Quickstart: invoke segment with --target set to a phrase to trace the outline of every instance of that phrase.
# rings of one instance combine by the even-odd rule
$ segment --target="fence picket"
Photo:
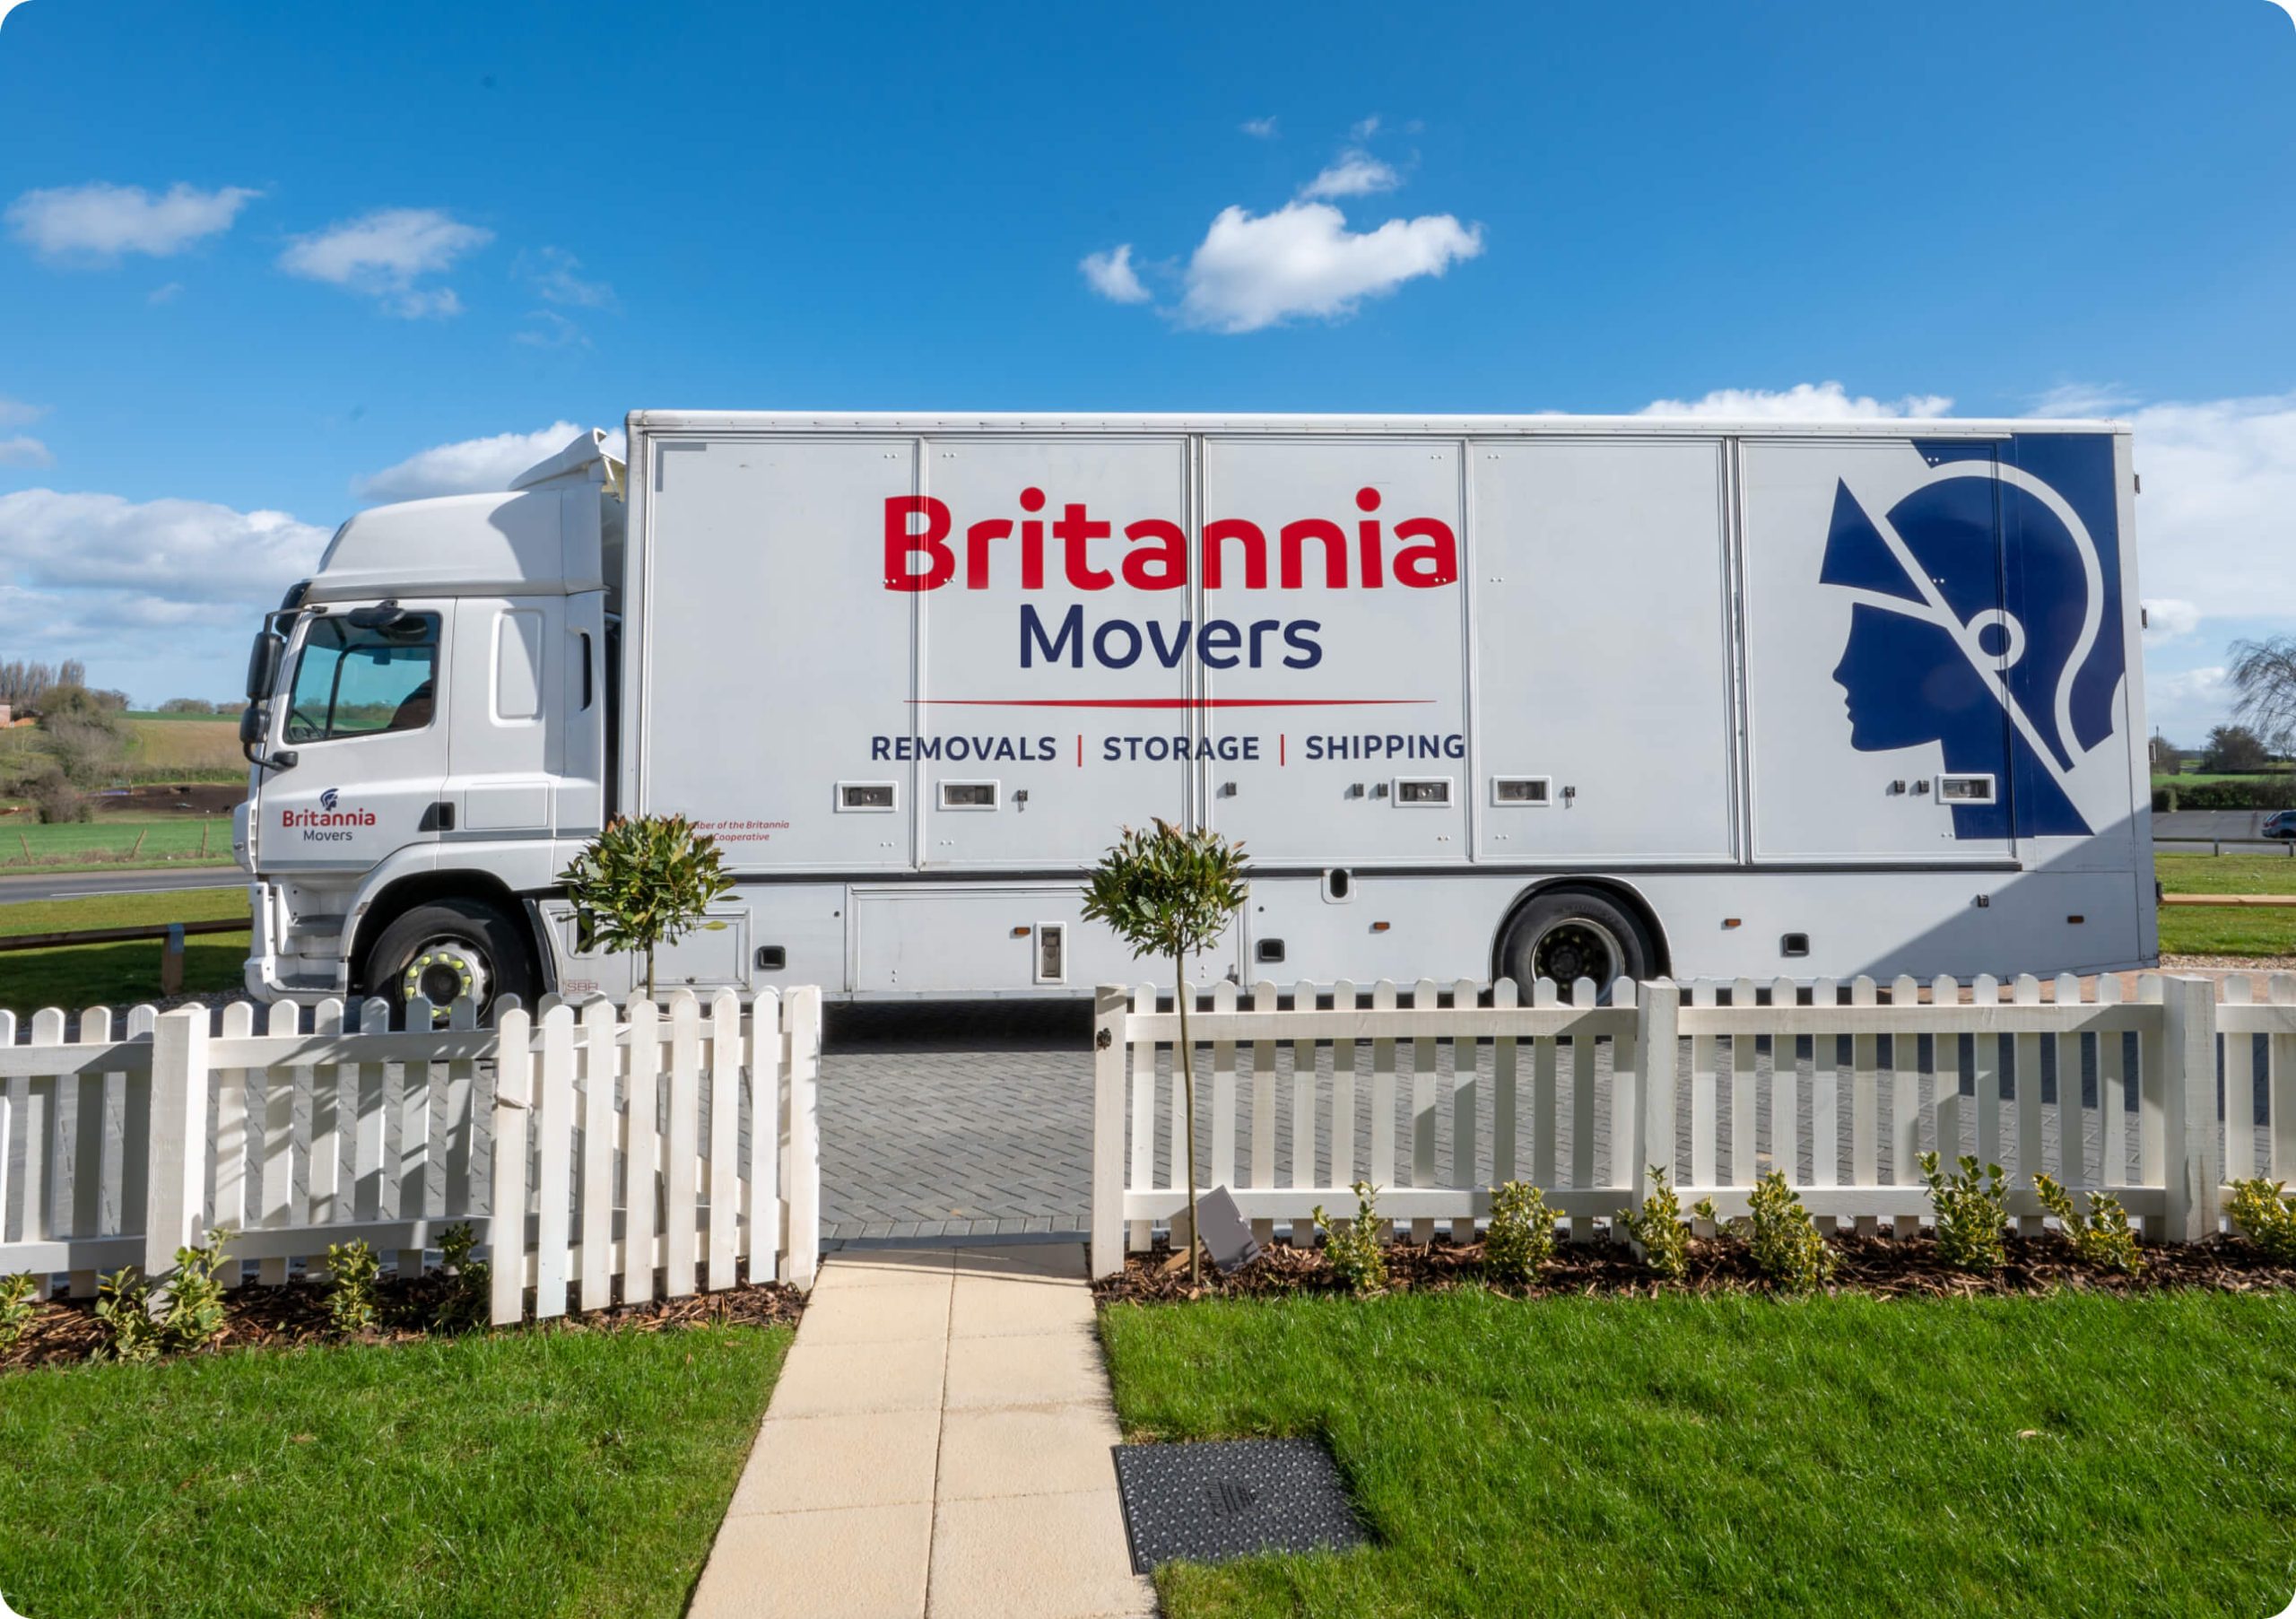
[[[1583,1191],[1594,1186],[1596,1110],[1595,1071],[1597,1045],[1594,1037],[1587,1035],[1570,1036],[1573,1102],[1571,1187]],[[1570,1235],[1572,1241],[1591,1241],[1596,1237],[1596,1217],[1590,1210],[1572,1216]],[[1590,1007],[1596,1004],[1598,989],[1590,979],[1582,977],[1572,981],[1570,1001],[1575,1007]]]
[[[1316,1132],[1317,1044],[1312,1038],[1294,1040],[1292,1045],[1292,1070],[1291,1183],[1294,1188],[1318,1186]],[[1317,1004],[1317,993],[1313,983],[1301,980],[1292,988],[1293,1009],[1314,1009]],[[1314,1240],[1312,1220],[1296,1219],[1289,1225],[1289,1239],[1295,1246],[1305,1248]]]
[[[59,1151],[59,1079],[52,1075],[35,1075],[27,1079],[23,1111],[23,1150],[22,1240],[27,1244],[52,1240],[55,1236],[54,1185]],[[33,1014],[30,1045],[39,1049],[63,1045],[65,1014],[58,1008],[43,1008]],[[45,1270],[34,1275],[34,1297],[43,1299],[50,1295],[51,1281]]]
[[[2129,1179],[2126,1142],[2127,1102],[2126,1085],[2124,1040],[2120,1031],[2100,1032],[2096,1038],[2098,1088],[2100,1113],[2100,1162],[2097,1187],[2123,1187]],[[2123,1000],[2118,975],[2108,973],[2099,977],[2096,1001],[2101,1006],[2118,1005]]]
[[[2248,1032],[2228,1032],[2222,1037],[2224,1167],[2222,1178],[2228,1184],[2255,1175],[2254,1089],[2254,1040]],[[2228,1005],[2245,1007],[2252,1004],[2252,982],[2247,974],[2231,974],[2222,982],[2222,1001]]]
[[[782,1099],[787,1071],[786,1037],[782,1029],[783,1003],[777,991],[761,989],[752,1003],[750,1051],[751,1131],[748,1182],[748,1221],[745,1240],[749,1282],[779,1280],[778,1255],[782,1245],[781,1194],[779,1173]]]
[[[109,1075],[100,1073],[82,1074],[72,1089],[74,1101],[71,1148],[73,1176],[69,1235],[84,1239],[99,1234],[101,1224],[106,1101]],[[109,1046],[111,1042],[111,1015],[108,1008],[94,1005],[81,1012],[75,1046]],[[98,1280],[93,1268],[74,1268],[68,1276],[70,1296],[83,1298],[94,1296]]]
[[[1811,1186],[1821,1188],[1834,1188],[1839,1179],[1840,1143],[1839,1038],[1829,1031],[1811,1035],[1812,1070],[1809,1086],[1811,1100]],[[1831,1009],[1839,1005],[1839,988],[1833,979],[1818,979],[1812,985],[1812,1007]],[[1819,1230],[1831,1232],[1837,1223],[1831,1216],[1819,1215],[1814,1218]]]
[[[1236,1044],[1232,1039],[1215,1039],[1213,1044],[1212,1066],[1213,1088],[1211,1185],[1233,1188],[1236,1182],[1237,1113]],[[1234,982],[1223,979],[1213,985],[1210,1005],[1217,1027],[1226,1027],[1216,1020],[1237,1010],[1238,994]]]
[[[1534,1184],[1545,1188],[1559,1185],[1560,1100],[1558,1080],[1558,1039],[1550,1033],[1534,1039]],[[1534,1008],[1552,1008],[1559,1004],[1559,990],[1551,979],[1542,977],[1535,979],[1532,988]]]
[[[1615,1188],[1631,1188],[1635,1182],[1634,1140],[1639,1106],[1638,1087],[1642,1082],[1642,1063],[1639,1053],[1639,1017],[1613,1032],[1612,1050],[1610,1184]],[[1622,979],[1613,985],[1613,1005],[1622,1010],[1638,1006],[1638,988],[1632,980]]]
[[[2274,1180],[2296,1179],[2296,1032],[2273,1034],[2268,1039],[2270,1147],[2271,1159],[2267,1173]],[[2268,980],[2269,1004],[2279,1008],[2296,1008],[2296,974],[2274,973]],[[0,1208],[4,1208],[4,1199],[0,1197]]]
[[[1715,1035],[1700,1031],[1693,1034],[1691,1042],[1691,1157],[1687,1182],[1705,1188],[1716,1185],[1717,1089]],[[1717,987],[1712,980],[1700,979],[1689,985],[1689,1004],[1695,1008],[1709,1008],[1717,1005]]]
[[[1517,1177],[1518,1094],[1517,1038],[1510,1034],[1500,1034],[1493,1038],[1492,1090],[1492,1181],[1494,1187],[1513,1181]],[[1509,1010],[1518,1005],[1518,988],[1513,979],[1501,978],[1492,985],[1492,1005],[1496,1010]],[[1613,1053],[1614,1083],[1621,1066]]]
[[[613,1173],[619,1120],[615,1104],[620,1058],[613,1007],[603,997],[591,1000],[580,1009],[577,1052],[579,1072],[578,1117],[580,1152],[578,1241],[580,1256],[577,1275],[578,1307],[585,1311],[604,1308],[611,1301],[612,1281],[615,1269],[613,1252]]]
[[[698,1119],[700,1089],[700,1028],[699,1002],[690,989],[679,988],[670,996],[672,1049],[664,1180],[664,1297],[674,1299],[695,1292]]]
[[[1783,1173],[1789,1182],[1800,1183],[1799,1154],[1801,1069],[1795,1036],[1775,1034],[1772,1039],[1770,1167]],[[1798,1001],[1798,988],[1790,979],[1780,979],[1772,982],[1772,1008],[1795,1006]]]
[[[1274,1171],[1276,1107],[1275,1070],[1277,1041],[1265,1039],[1254,1041],[1249,1051],[1252,1068],[1251,1103],[1251,1157],[1246,1185],[1257,1188],[1273,1188],[1277,1184]],[[1253,1010],[1274,1011],[1278,1007],[1276,989],[1273,983],[1263,979],[1252,988]],[[1274,1221],[1257,1219],[1251,1223],[1255,1240],[1264,1245],[1274,1240]]]
[[[16,1082],[0,1075],[0,1245],[5,1245],[11,1223],[11,1193],[17,1188],[11,1185],[13,1133],[18,1107],[15,1098]],[[17,1019],[13,1013],[0,1008],[0,1051],[13,1050],[16,1044]]]
[[[1852,1115],[1851,1184],[1861,1187],[1877,1186],[1878,1077],[1876,1037],[1861,1031],[1852,1037]],[[1860,975],[1852,981],[1851,1003],[1854,1007],[1872,1008],[1878,1004],[1877,987],[1871,976]],[[1855,1228],[1861,1237],[1875,1235],[1878,1222],[1874,1215],[1857,1215]]]
[[[527,1196],[528,1133],[534,1094],[530,1014],[517,1007],[503,1012],[497,1020],[500,1042],[496,1063],[496,1095],[492,1123],[492,1194],[490,1208],[490,1319],[497,1326],[517,1321],[521,1318],[526,1250],[525,1232]]]
[[[381,1217],[386,1154],[387,1090],[387,1063],[367,1062],[356,1066],[356,1111],[354,1127],[354,1217],[361,1221],[376,1221]],[[379,997],[369,997],[357,1008],[357,1030],[362,1033],[388,1032],[391,1022],[389,1003]]]
[[[213,1152],[213,1228],[243,1231],[248,1226],[248,1162],[249,1145],[251,1079],[257,1070],[236,1066],[221,1072],[217,1076],[216,1133]],[[223,1007],[220,1028],[225,1040],[252,1035],[256,1007],[248,1002],[233,1002]],[[244,1278],[244,1265],[226,1251],[218,1276],[227,1289],[239,1287]]]
[[[562,1316],[567,1309],[571,1191],[571,1131],[574,1114],[575,1031],[573,1010],[561,1000],[542,1011],[538,1086],[532,1118],[535,1159],[535,1315],[537,1320]]]
[[[658,1007],[642,997],[628,1007],[627,1072],[625,1119],[623,1302],[643,1303],[656,1297],[655,1276],[658,1265],[659,1077],[662,1066]]]
[[[1156,1124],[1154,1103],[1157,1046],[1153,1040],[1143,1039],[1132,1041],[1130,1079],[1130,1145],[1129,1184],[1135,1187],[1152,1186]],[[1127,1248],[1134,1252],[1146,1251],[1152,1240],[1151,1222],[1137,1219],[1129,1224]],[[1156,1005],[1152,985],[1144,984],[1133,990],[1131,1004],[1134,1013],[1152,1012]]]
[[[2080,1032],[2061,1032],[2053,1036],[2057,1149],[2060,1179],[2068,1186],[2094,1187],[2100,1179],[2090,1168],[2083,1096],[2082,1049],[2083,1037]],[[2078,1006],[2083,1003],[2079,976],[2067,972],[2057,976],[2052,995],[2057,1004]]]
[[[1919,1066],[1918,1036],[1899,1036],[1892,1040],[1892,1054],[1890,1185],[1917,1185],[1923,1082]],[[1911,1006],[1919,1005],[1920,987],[1911,976],[1900,975],[1892,982],[1892,1005]],[[1918,1232],[1918,1214],[1900,1214],[1892,1224],[1894,1236],[1908,1240]]]
[[[739,1088],[743,1071],[742,1013],[739,997],[730,989],[720,989],[712,999],[709,1081],[710,1117],[708,1171],[709,1223],[707,1241],[708,1288],[716,1292],[734,1286],[740,1232],[739,1209],[741,1199],[738,1170]]]
[[[1338,1188],[1352,1187],[1357,1179],[1356,1156],[1357,1042],[1352,1038],[1335,1038],[1333,1042],[1333,1081],[1330,1112],[1329,1184]],[[1333,985],[1334,1011],[1352,1014],[1358,1009],[1357,989],[1352,980],[1340,979]]]
[[[264,1068],[264,1116],[260,1181],[258,1191],[259,1224],[265,1230],[282,1230],[304,1223],[305,1202],[295,1189],[295,1101],[299,1089],[295,1075],[309,1074],[309,1068],[290,1069],[274,1066]],[[279,1002],[267,1008],[265,1033],[274,1040],[291,1037],[300,1031],[300,1008],[291,1002]],[[290,1258],[284,1255],[265,1255],[257,1260],[257,1283],[268,1286],[284,1285],[290,1278]]]
[[[1452,1139],[1452,1185],[1462,1187],[1476,1186],[1476,1147],[1479,1137],[1480,1054],[1477,1041],[1468,1033],[1449,1041],[1453,1057],[1453,1082],[1451,1089]],[[1455,1011],[1474,1010],[1479,999],[1479,989],[1472,981],[1461,979],[1451,986]],[[1475,1221],[1471,1214],[1451,1222],[1451,1239],[1457,1243],[1471,1243],[1475,1238]]]
[[[1756,1181],[1757,1056],[1757,1037],[1752,1033],[1741,1033],[1731,1036],[1732,1076],[1731,1090],[1731,1186],[1751,1188]],[[1752,979],[1740,977],[1732,986],[1733,1005],[1750,1008],[1758,1005],[1758,988]]]
[[[1372,1040],[1372,1085],[1370,1153],[1367,1178],[1375,1189],[1396,1185],[1396,1040],[1387,1036]],[[1392,980],[1382,979],[1373,986],[1372,1003],[1373,1011],[1393,1011],[1397,1005],[1397,990]],[[1392,1238],[1393,1222],[1381,1222],[1381,1240]]]
[[[1437,1159],[1439,1058],[1436,1040],[1430,1035],[1414,1039],[1413,1049],[1412,1125],[1412,1185],[1423,1188],[1438,1184]],[[1439,989],[1432,980],[1421,979],[1413,986],[1413,1008],[1431,1009],[1438,1005]],[[1431,1243],[1435,1232],[1435,1221],[1422,1216],[1412,1222],[1412,1241],[1422,1247]]]
[[[1961,1093],[1961,1036],[1957,1031],[1938,1032],[1933,1039],[1935,1108],[1935,1148],[1943,1168],[1950,1169],[1965,1150],[1964,1138],[1970,1134],[1968,1101]],[[1941,974],[1931,980],[1932,1005],[1959,1005],[1960,988],[1955,979]]]
[[[1184,1046],[1176,1040],[1173,1045],[1169,1079],[1169,1186],[1184,1190],[1199,1171],[1195,1160],[1197,1119],[1192,1094],[1196,1041],[1192,1039]],[[1170,1222],[1170,1242],[1174,1253],[1184,1254],[1193,1251],[1194,1231],[1184,1200]],[[1184,997],[1190,1014],[1195,1011],[1196,987],[1183,979],[1174,991],[1174,1008],[1177,1013]]]
[[[1979,1032],[1973,1040],[1973,1061],[1975,1151],[1980,1168],[2001,1162],[2001,1137],[2002,1080],[2000,1059],[2002,1040],[1998,1035]],[[1999,984],[1993,976],[1981,974],[1973,981],[1972,995],[1975,1005],[1992,1006],[1999,1003]]]
[[[2140,1179],[2145,1185],[2163,1184],[2167,1171],[2166,1110],[2169,1077],[2165,1020],[2144,1026],[2139,1036],[2139,1098],[2137,1145]],[[2165,985],[2161,974],[2146,973],[2139,976],[2137,992],[2138,1004],[2159,1007],[2164,1004]],[[2166,1233],[2166,1214],[2144,1218],[2145,1233],[2157,1239]]]
[[[2043,1090],[2041,1071],[2041,1036],[2022,1032],[2013,1035],[2017,1112],[2017,1153],[2014,1177],[2031,1187],[2034,1175],[2046,1171],[2043,1157]],[[2041,1005],[2039,980],[2031,974],[2020,974],[2015,980],[2013,997],[2016,1005]],[[2028,1237],[2039,1235],[2043,1229],[2043,1219],[2039,1214],[2019,1216],[2017,1228]]]
[[[421,1219],[431,1212],[433,1106],[436,1096],[431,1063],[413,1059],[399,1065],[400,1088],[397,1141],[396,1215],[401,1221]],[[409,997],[404,1026],[411,1030],[435,1029],[438,1008],[424,996]],[[419,1276],[423,1269],[424,1251],[418,1247],[399,1249],[396,1258],[397,1274],[404,1278]]]
[[[341,1116],[341,1071],[338,1065],[326,1064],[312,1068],[309,1159],[307,1163],[308,1219],[311,1224],[330,1224],[340,1217],[337,1203],[341,1186],[342,1127]],[[346,1020],[344,1002],[331,998],[322,1001],[314,1011],[314,1033],[326,1035],[341,1032]]]

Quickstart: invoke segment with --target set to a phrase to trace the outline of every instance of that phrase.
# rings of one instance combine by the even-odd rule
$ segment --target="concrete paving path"
[[[1132,1573],[1110,1451],[1118,1436],[1080,1245],[1055,1243],[971,1249],[844,1250],[827,1258],[690,1610],[699,1619],[1111,1619],[1157,1612],[1151,1582]]]

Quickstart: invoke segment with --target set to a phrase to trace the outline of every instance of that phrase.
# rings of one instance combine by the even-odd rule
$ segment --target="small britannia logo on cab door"
[[[320,794],[320,805],[323,810],[332,812],[338,806],[339,789],[335,788],[328,788]]]

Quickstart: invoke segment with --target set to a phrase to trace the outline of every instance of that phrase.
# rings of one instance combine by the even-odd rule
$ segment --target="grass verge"
[[[740,1327],[658,1333],[526,1331],[409,1345],[223,1354],[151,1366],[98,1366],[13,1373],[0,1387],[0,1591],[18,1610],[41,1617],[123,1613],[397,1615],[678,1615],[717,1530],[791,1335],[787,1328]]]
[[[157,997],[161,944],[154,940],[0,953],[0,1008],[22,1015],[49,1005],[73,1009],[99,1005],[118,1008]],[[0,937],[86,928],[246,917],[248,891],[226,874],[222,888],[0,904]],[[186,939],[185,989],[196,994],[233,989],[241,984],[250,936],[237,933],[198,936]]]
[[[2159,915],[2160,944],[2163,953],[2253,957],[2296,955],[2296,907],[2251,910],[2197,907],[2161,907]],[[2284,855],[2209,855],[2161,853],[2155,856],[2156,873],[2165,892],[2175,893],[2296,894],[2296,859]]]
[[[0,831],[0,870],[53,873],[75,869],[212,863],[228,865],[232,859],[232,827],[230,816],[178,813],[169,815],[107,815],[88,823],[41,824],[23,815],[12,816]]]
[[[1786,1303],[1756,1298],[1552,1299],[1526,1303],[1473,1288],[1360,1301],[1328,1297],[1104,1309],[1100,1320],[1126,1433],[1170,1439],[1322,1433],[1330,1441],[1378,1545],[1356,1553],[1164,1568],[1158,1587],[1171,1619],[1278,1615],[2008,1613],[2275,1613],[2296,1588],[2296,1297],[2194,1293],[1920,1301],[1837,1296]]]

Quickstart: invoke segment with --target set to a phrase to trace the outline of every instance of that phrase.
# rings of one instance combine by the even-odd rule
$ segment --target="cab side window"
[[[386,732],[416,730],[429,726],[433,717],[440,622],[439,614],[404,613],[379,623],[354,624],[349,616],[332,615],[316,620],[308,631],[298,663],[283,736],[286,743],[300,744]]]

